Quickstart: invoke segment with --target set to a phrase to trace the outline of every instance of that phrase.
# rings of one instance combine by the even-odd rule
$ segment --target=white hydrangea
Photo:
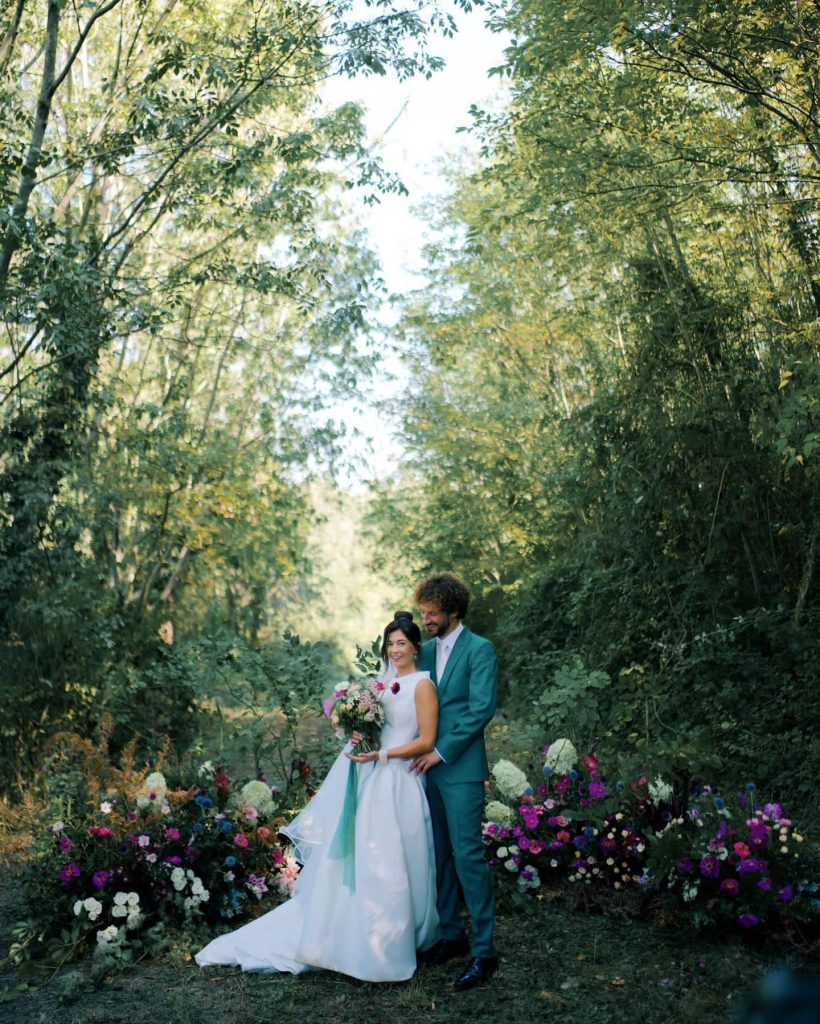
[[[496,763],[492,769],[493,778],[501,793],[510,799],[518,799],[529,786],[528,780],[522,771],[509,761],[502,759]]]
[[[154,772],[147,776],[144,781],[136,802],[138,807],[145,809],[151,807],[159,807],[163,809],[167,806],[165,800],[167,792],[167,783],[164,776],[161,772]]]
[[[571,741],[566,738],[558,738],[550,744],[544,758],[544,766],[557,775],[565,775],[576,765],[578,758],[578,754]]]
[[[673,789],[672,785],[668,783],[658,774],[654,781],[648,784],[648,791],[653,800],[657,803],[670,802],[673,795]]]
[[[514,816],[512,809],[508,806],[496,800],[492,800],[487,803],[485,810],[486,821],[505,826],[512,824]]]
[[[262,816],[267,816],[273,813],[276,806],[272,798],[272,793],[270,787],[260,780],[253,780],[245,784],[235,800],[240,808],[252,807]]]
[[[187,884],[185,872],[181,867],[174,867],[171,873],[171,881],[173,886],[176,891],[181,892]]]

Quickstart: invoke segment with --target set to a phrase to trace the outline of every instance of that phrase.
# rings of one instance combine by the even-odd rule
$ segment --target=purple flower
[[[74,848],[74,843],[69,837],[64,835],[60,838],[59,843],[60,850],[64,852],[67,852]]]
[[[601,851],[607,854],[613,853],[617,848],[617,841],[612,837],[607,836],[601,839],[598,844]]]
[[[763,808],[763,813],[772,819],[780,819],[783,815],[783,809],[781,805],[777,803],[767,803]]]
[[[74,863],[70,863],[62,868],[59,873],[60,881],[64,884],[70,884],[74,878],[79,878],[81,874],[79,867]]]
[[[772,881],[768,878],[764,877],[759,880],[758,884],[758,888],[764,891],[769,891],[772,887]]]
[[[759,922],[757,917],[750,913],[739,914],[738,921],[743,928],[750,928],[756,926]]]
[[[722,881],[720,887],[721,892],[728,896],[734,897],[740,892],[740,884],[735,878],[727,878]]]
[[[99,870],[92,875],[92,884],[97,890],[101,890],[105,888],[111,876],[110,872],[103,870]]]
[[[526,836],[522,836],[519,840],[518,844],[521,849],[528,849],[530,845],[530,840]]]
[[[174,827],[167,827],[166,830],[166,836],[168,840],[180,840],[180,833],[178,829]]]
[[[164,859],[166,863],[176,866],[180,866],[182,863],[182,858],[176,855],[172,855],[165,858]]]
[[[718,878],[720,875],[720,862],[717,857],[707,855],[702,858],[700,862],[700,871],[701,875],[707,878]]]
[[[394,681],[390,688],[390,692],[395,695],[400,692],[400,685],[398,681]]]
[[[677,871],[683,874],[691,874],[695,867],[694,861],[688,858],[681,861],[677,862],[676,867]]]
[[[779,890],[777,896],[778,900],[785,902],[789,902],[793,897],[793,887],[788,885]]]

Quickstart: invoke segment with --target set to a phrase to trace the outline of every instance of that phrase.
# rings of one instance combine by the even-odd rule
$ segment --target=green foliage
[[[524,0],[492,7],[493,23],[513,37],[499,72],[509,79],[510,101],[498,112],[473,111],[484,159],[470,174],[453,175],[454,194],[431,214],[440,231],[428,250],[428,286],[406,300],[402,342],[421,367],[413,389],[403,399],[409,468],[395,485],[381,488],[375,519],[395,545],[381,547],[385,562],[401,564],[409,578],[446,566],[462,574],[476,590],[474,622],[499,644],[505,711],[525,723],[535,714],[564,730],[578,717],[579,733],[617,756],[635,752],[685,768],[718,767],[723,778],[763,777],[798,802],[810,800],[818,768],[816,748],[805,726],[819,711],[811,667],[818,657],[818,481],[816,459],[820,255],[813,218],[817,154],[804,133],[818,101],[817,82],[802,58],[818,35],[818,12],[799,18],[775,5],[674,4],[663,18],[650,5],[593,3],[583,8]]]

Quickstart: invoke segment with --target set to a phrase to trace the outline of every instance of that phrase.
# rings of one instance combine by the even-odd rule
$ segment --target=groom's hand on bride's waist
[[[413,760],[408,769],[409,771],[424,774],[432,768],[442,762],[443,758],[439,755],[437,751],[433,750],[423,754]]]

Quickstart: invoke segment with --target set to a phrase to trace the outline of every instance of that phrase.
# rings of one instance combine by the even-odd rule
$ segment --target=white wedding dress
[[[246,970],[300,973],[311,968],[327,968],[367,981],[388,982],[410,979],[416,970],[416,950],[426,948],[439,938],[436,905],[436,884],[431,822],[422,778],[408,771],[409,761],[390,759],[386,765],[373,764],[357,765],[358,780],[353,861],[332,856],[333,841],[342,813],[350,763],[342,751],[313,799],[282,832],[292,840],[302,867],[290,900],[235,931],[218,937],[195,956],[198,965],[235,964]],[[418,672],[400,677],[398,694],[386,688],[383,700],[386,719],[379,744],[388,749],[407,743],[419,734],[414,695],[417,682],[429,674]]]

